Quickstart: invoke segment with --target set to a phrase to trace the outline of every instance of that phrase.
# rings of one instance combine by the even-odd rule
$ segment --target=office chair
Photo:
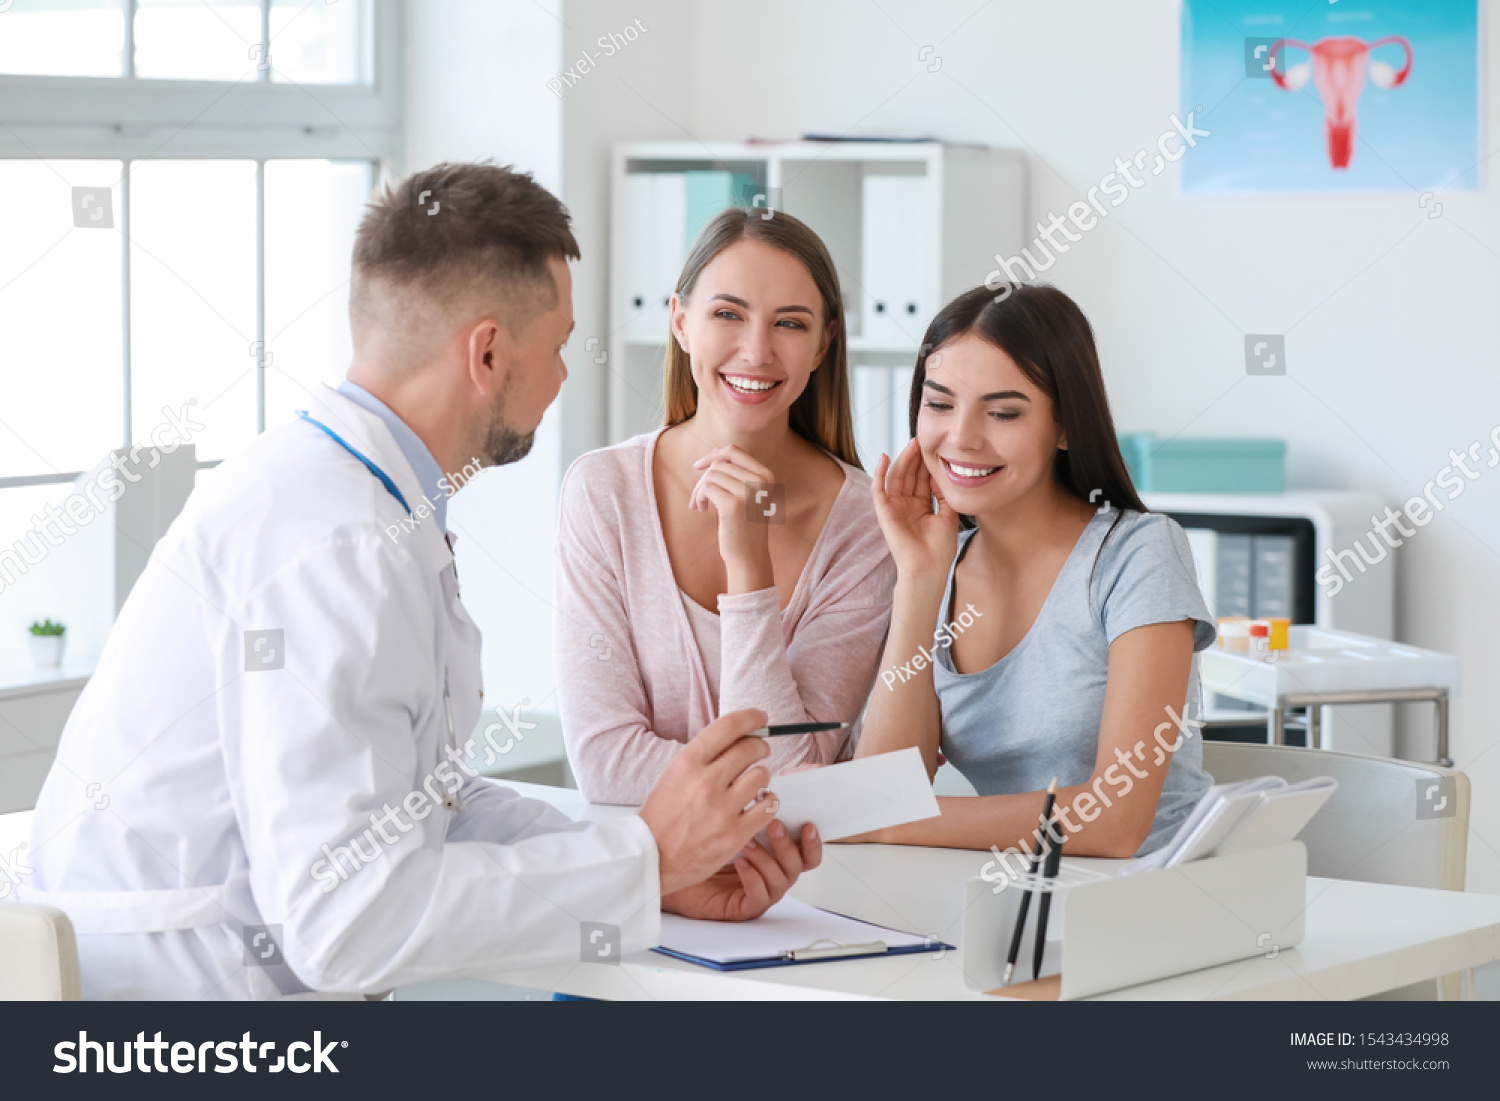
[[[41,1000],[79,1000],[81,995],[78,956],[73,927],[65,914],[56,908],[0,900],[0,1001]]]
[[[1470,798],[1470,782],[1463,772],[1423,763],[1298,747],[1204,741],[1203,766],[1219,785],[1274,774],[1292,783],[1325,775],[1337,780],[1340,787],[1298,836],[1308,851],[1308,875],[1457,891],[1464,890]],[[1440,999],[1461,997],[1461,976],[1456,973],[1379,995],[1378,999]],[[1473,977],[1471,968],[1465,974],[1472,997]]]

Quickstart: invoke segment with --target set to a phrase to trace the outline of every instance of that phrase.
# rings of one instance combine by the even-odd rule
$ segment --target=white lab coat
[[[18,897],[63,908],[76,928],[85,998],[276,998],[300,993],[357,996],[407,983],[580,958],[581,921],[619,926],[622,952],[655,945],[659,930],[658,854],[650,831],[637,816],[598,825],[571,822],[554,809],[480,778],[465,780],[457,812],[411,796],[423,788],[443,796],[463,778],[446,760],[445,673],[459,746],[470,738],[481,711],[480,634],[460,603],[452,553],[432,517],[392,538],[406,511],[369,470],[315,426],[299,421],[263,434],[243,453],[205,475],[132,591],[67,726],[38,804],[28,859],[34,870]],[[424,494],[381,419],[325,386],[313,414],[385,471],[419,512]],[[280,925],[285,966],[246,966],[243,926]],[[351,845],[379,856],[336,879],[324,853]],[[272,657],[274,637],[252,649],[245,632],[281,628],[285,654]],[[371,829],[371,815],[409,800],[411,809],[382,823],[391,844]]]

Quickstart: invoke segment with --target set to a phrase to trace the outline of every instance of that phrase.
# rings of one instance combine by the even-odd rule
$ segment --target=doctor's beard
[[[528,454],[534,444],[535,430],[522,434],[506,424],[503,401],[488,428],[482,450],[483,457],[487,465],[500,466],[517,462]]]

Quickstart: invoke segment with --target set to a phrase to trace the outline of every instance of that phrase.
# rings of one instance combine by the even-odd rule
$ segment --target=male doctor
[[[125,602],[95,673],[70,717],[37,807],[24,900],[65,910],[77,931],[84,997],[202,999],[369,995],[406,983],[596,958],[657,945],[661,909],[730,920],[758,916],[822,856],[815,830],[793,840],[758,793],[768,781],[760,711],[728,714],[704,730],[674,762],[637,817],[587,825],[466,772],[462,748],[481,714],[480,634],[460,602],[444,496],[465,466],[517,462],[567,374],[560,353],[573,325],[568,259],[580,256],[564,207],[523,173],[473,164],[437,166],[385,191],[369,208],[356,237],[350,305],[354,358],[344,385],[310,394],[306,416],[268,433],[203,478]],[[769,822],[770,850],[752,839]]]

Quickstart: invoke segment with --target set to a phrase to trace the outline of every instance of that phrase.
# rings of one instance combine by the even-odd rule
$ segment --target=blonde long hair
[[[704,268],[725,249],[741,240],[756,240],[796,257],[812,278],[822,299],[825,326],[830,320],[835,324],[826,354],[788,413],[790,426],[800,437],[851,465],[862,469],[856,450],[850,401],[845,318],[836,268],[823,242],[805,223],[778,210],[768,219],[763,210],[725,209],[706,224],[685,263],[674,290],[683,301],[689,299]],[[691,372],[690,357],[669,334],[664,373],[665,421],[668,428],[690,419],[696,413],[698,389]]]

